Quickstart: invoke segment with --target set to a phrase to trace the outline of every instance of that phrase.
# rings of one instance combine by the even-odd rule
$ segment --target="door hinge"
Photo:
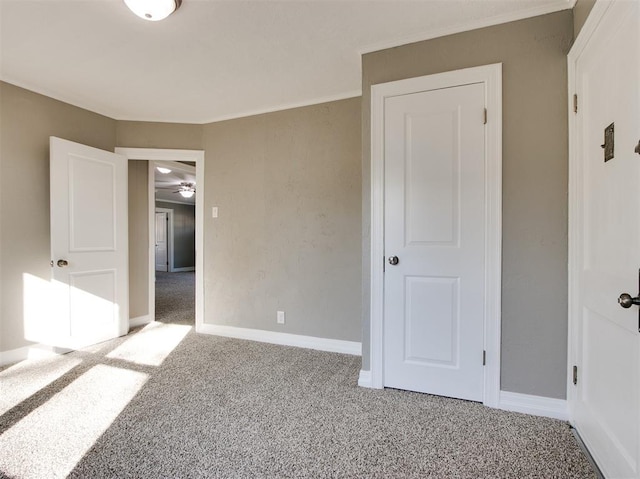
[[[574,365],[573,368],[572,377],[572,381],[574,385],[577,385],[578,379],[578,370],[577,365]]]
[[[482,363],[484,367],[486,364],[486,350],[483,350],[483,354]]]
[[[577,113],[578,111],[578,96],[579,95],[575,94],[573,96],[573,107],[574,113]]]
[[[488,119],[488,113],[487,108],[484,108],[484,123],[486,126]]]

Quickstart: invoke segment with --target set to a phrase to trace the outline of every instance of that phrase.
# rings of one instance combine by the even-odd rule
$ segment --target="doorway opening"
[[[195,325],[195,212],[196,202],[195,191],[197,184],[195,162],[149,162],[148,171],[149,177],[153,176],[154,190],[155,279],[155,320],[159,322]]]
[[[148,252],[146,264],[146,309],[148,313],[130,319],[130,327],[156,321],[195,325],[196,332],[201,329],[203,322],[203,224],[204,152],[197,150],[177,150],[130,148],[116,148],[116,152],[125,156],[130,160],[147,160],[147,188]],[[166,254],[165,267],[157,271],[157,208],[159,213],[165,213],[166,231],[164,229]],[[169,169],[170,173],[160,173],[157,167]],[[194,194],[181,194],[187,189]]]

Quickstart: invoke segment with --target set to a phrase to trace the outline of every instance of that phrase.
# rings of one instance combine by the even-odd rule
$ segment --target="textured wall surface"
[[[369,339],[369,308],[370,122],[370,87],[374,84],[494,63],[503,63],[503,183],[502,390],[564,399],[566,391],[567,324],[567,182],[568,155],[567,106],[567,76],[566,55],[573,39],[573,14],[568,10],[561,12],[467,32],[363,55],[363,262],[364,266],[363,319],[363,362],[368,369]]]
[[[42,302],[44,296],[37,290],[50,280],[49,159],[49,137],[54,136],[110,151],[114,150],[116,122],[111,119],[0,81],[0,236],[0,262],[1,266],[0,297],[0,352],[15,349],[46,339],[38,335],[44,328],[37,324],[25,325],[25,318],[24,302],[34,305]],[[25,335],[25,326],[32,331]]]
[[[360,341],[361,329],[360,291],[361,287],[361,181],[360,98],[351,99],[205,125],[206,172],[205,212],[212,206],[219,206],[219,219],[205,219],[205,322],[345,340]],[[286,325],[276,325],[276,310],[285,310]]]
[[[129,318],[135,318],[149,314],[148,300],[149,288],[149,247],[148,240],[149,236],[148,201],[148,161],[135,160],[128,162],[129,181],[128,185],[129,189],[129,275]]]
[[[173,268],[195,267],[195,206],[186,204],[168,203],[156,201],[156,207],[169,209],[173,210],[174,244],[174,261]]]
[[[590,12],[595,4],[596,0],[577,0],[573,10],[574,16],[574,39],[577,37],[587,19]]]
[[[203,150],[203,145],[202,138],[203,126],[194,124],[167,123],[151,122],[123,121],[117,121],[116,128],[116,142],[118,147],[155,148],[178,149],[188,149]]]

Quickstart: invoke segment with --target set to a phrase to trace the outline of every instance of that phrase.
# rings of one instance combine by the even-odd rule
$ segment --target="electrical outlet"
[[[285,324],[285,312],[283,311],[277,311],[277,324]]]

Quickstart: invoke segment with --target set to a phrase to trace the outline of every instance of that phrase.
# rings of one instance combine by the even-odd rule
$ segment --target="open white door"
[[[575,92],[577,96],[577,112],[571,112],[573,137],[571,158],[570,245],[570,338],[572,377],[569,387],[571,420],[605,476],[618,479],[640,477],[640,343],[638,307],[631,304],[632,296],[638,296],[640,259],[640,63],[640,1],[614,1],[597,3],[570,56],[570,69],[575,72]],[[629,293],[628,302],[617,303],[621,293]]]
[[[52,277],[58,336],[56,341],[59,346],[77,348],[117,337],[128,332],[128,222],[127,159],[120,155],[57,138],[50,137],[50,200]]]

